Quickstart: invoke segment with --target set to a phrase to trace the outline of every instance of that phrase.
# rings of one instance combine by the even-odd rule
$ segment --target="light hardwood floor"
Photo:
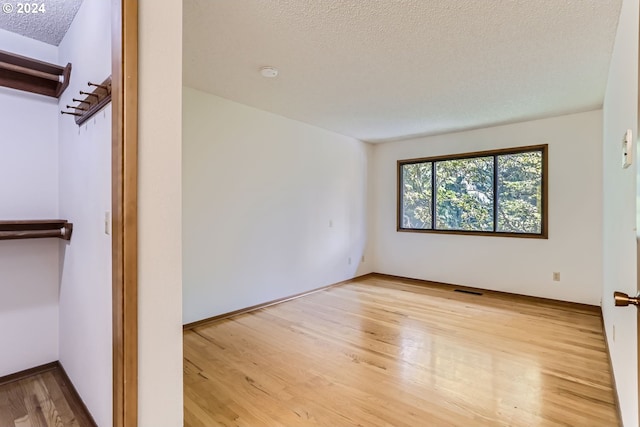
[[[408,281],[375,276],[246,314],[194,328],[184,333],[184,363],[185,423],[186,427],[207,426],[582,426],[606,427],[619,425],[598,309],[488,293],[481,296],[459,293],[443,286],[417,286]]]
[[[59,368],[50,368],[45,371],[17,380],[0,383],[0,427],[91,427],[95,426],[75,394],[71,390],[71,386]]]

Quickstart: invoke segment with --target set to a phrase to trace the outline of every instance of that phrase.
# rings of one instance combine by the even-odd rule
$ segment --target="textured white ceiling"
[[[373,142],[487,126],[600,108],[602,104],[621,0],[237,0],[184,0],[184,85],[363,140]],[[258,71],[264,65],[276,66],[280,73],[276,79],[265,79]]]
[[[0,28],[12,32],[55,46],[59,45],[70,26],[83,0],[40,0],[36,1],[18,0],[0,0],[1,11],[0,12]],[[27,13],[34,5],[38,5],[38,13]],[[40,5],[44,5],[44,13],[39,9]],[[104,17],[105,20],[111,17]]]

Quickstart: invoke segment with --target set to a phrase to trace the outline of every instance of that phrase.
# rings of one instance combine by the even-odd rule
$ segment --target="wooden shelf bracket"
[[[73,224],[61,219],[56,219],[52,220],[0,220],[0,240],[30,239],[37,238],[59,238],[65,240],[70,240],[73,228]]]

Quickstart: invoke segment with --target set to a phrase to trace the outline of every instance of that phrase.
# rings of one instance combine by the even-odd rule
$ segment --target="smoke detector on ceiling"
[[[276,68],[269,66],[265,66],[260,69],[260,72],[263,77],[272,78],[276,77],[278,75],[278,71]]]

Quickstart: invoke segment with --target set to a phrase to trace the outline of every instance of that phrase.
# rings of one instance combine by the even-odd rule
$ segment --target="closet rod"
[[[54,219],[56,220],[4,220],[0,221],[0,240],[30,239],[37,238],[60,238],[64,240],[70,240],[73,229],[73,224],[65,220]]]
[[[60,230],[36,230],[14,231],[0,231],[0,240],[13,240],[22,239],[45,238],[64,238],[64,229]]]
[[[72,65],[68,62],[65,67],[54,64],[19,55],[6,51],[0,50],[0,86],[56,98],[60,98],[61,95],[69,85]]]
[[[39,78],[41,78],[57,82],[60,82],[60,78],[61,76],[48,73],[41,71],[36,70],[0,61],[0,68],[10,71],[16,72],[28,75]]]

